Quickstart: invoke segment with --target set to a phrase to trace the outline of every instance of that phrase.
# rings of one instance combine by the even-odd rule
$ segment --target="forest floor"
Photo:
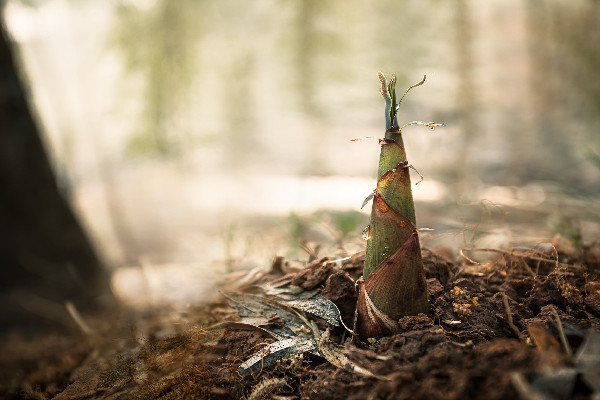
[[[600,241],[579,248],[558,237],[552,245],[538,248],[463,252],[464,257],[450,260],[447,253],[423,250],[432,313],[400,319],[400,333],[375,341],[353,343],[347,330],[305,313],[297,312],[306,322],[315,321],[312,329],[295,329],[299,337],[320,327],[324,335],[317,342],[334,348],[334,355],[323,356],[323,348],[304,352],[281,353],[278,361],[269,360],[269,354],[275,354],[276,340],[268,333],[281,328],[289,321],[274,312],[263,329],[253,329],[250,319],[241,318],[224,298],[188,310],[183,324],[168,323],[168,311],[154,311],[134,319],[110,317],[112,328],[69,336],[41,333],[29,337],[9,335],[0,342],[0,397],[31,399],[313,399],[598,399],[600,383]],[[362,273],[364,252],[338,260],[316,259],[301,269],[278,259],[269,271],[242,276],[238,271],[229,277],[236,287],[226,292],[245,292],[263,298],[267,282],[283,282],[296,293],[317,293],[335,303],[345,324],[351,328],[357,296],[354,282]],[[258,352],[264,358],[261,365],[244,374],[240,365]],[[494,255],[488,264],[474,261],[483,252]]]

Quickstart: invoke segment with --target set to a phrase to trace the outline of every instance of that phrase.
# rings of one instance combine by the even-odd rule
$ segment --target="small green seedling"
[[[359,296],[356,313],[355,332],[364,338],[377,338],[397,332],[398,321],[401,317],[423,313],[427,314],[429,310],[426,282],[417,229],[409,170],[411,166],[407,160],[402,137],[402,129],[409,125],[423,125],[432,128],[442,125],[431,122],[414,121],[399,127],[397,120],[398,108],[404,97],[412,88],[422,85],[425,79],[407,89],[398,102],[395,89],[396,78],[393,74],[389,84],[383,74],[378,72],[382,92],[386,106],[385,112],[386,128],[385,137],[380,140],[381,151],[378,172],[377,187],[365,202],[372,198],[373,202],[370,223],[363,233],[363,238],[367,239],[367,245],[363,276],[358,282]]]

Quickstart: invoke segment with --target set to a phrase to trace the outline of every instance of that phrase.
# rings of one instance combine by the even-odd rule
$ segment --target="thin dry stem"
[[[82,331],[82,332],[88,336],[93,336],[96,332],[88,325],[74,305],[71,301],[65,301],[65,307],[70,316]]]
[[[516,333],[517,337],[520,337],[520,332],[519,330],[514,323],[513,318],[513,313],[510,308],[507,295],[503,292],[502,293],[504,306],[505,306],[508,322],[508,324],[512,330]]]
[[[559,331],[559,335],[564,349],[567,355],[570,357],[573,355],[572,350],[568,341],[565,334],[563,326],[557,311],[555,307],[552,307],[552,312],[555,317],[557,322],[557,326]]]
[[[273,391],[278,388],[284,387],[284,386],[292,390],[285,378],[269,378],[271,379],[266,379],[256,386],[252,392],[248,397],[247,400],[258,400],[264,398]]]
[[[483,199],[478,202],[463,203],[462,201],[458,201],[458,205],[463,206],[480,206],[489,219],[491,217],[492,213],[491,207],[497,208],[503,217],[504,219],[508,213],[503,210],[501,206],[487,199]],[[466,225],[466,221],[463,217],[463,228],[462,232],[463,236],[463,243],[464,247],[467,247],[467,242],[472,243],[474,239],[476,233],[479,227],[483,222],[483,215],[480,215],[479,219],[473,227],[469,228]],[[466,237],[466,232],[471,229],[471,236],[468,241]]]
[[[299,239],[298,242],[299,247],[303,249],[312,259],[318,259],[318,249],[319,245],[314,249],[312,249],[309,245],[307,240],[303,239]]]
[[[554,263],[557,269],[561,266],[569,266],[571,265],[559,262],[558,255],[553,259],[541,257],[537,255],[529,254],[525,253],[525,252],[543,255],[543,252],[534,249],[524,248],[514,248],[510,250],[506,250],[489,248],[464,248],[460,250],[460,255],[465,259],[473,264],[485,266],[489,265],[489,263],[481,263],[474,260],[465,254],[465,252],[492,252],[504,255],[508,255],[514,257],[526,258],[531,260],[545,262]],[[535,274],[529,267],[531,274],[535,276]]]

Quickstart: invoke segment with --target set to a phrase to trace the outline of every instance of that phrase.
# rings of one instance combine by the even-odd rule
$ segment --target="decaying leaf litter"
[[[428,313],[392,319],[394,326],[383,338],[356,338],[356,310],[366,286],[360,282],[367,255],[363,252],[336,259],[316,258],[299,270],[278,256],[269,271],[253,272],[234,288],[223,287],[223,297],[214,303],[199,305],[187,315],[188,324],[174,328],[157,314],[137,318],[132,327],[143,326],[147,335],[122,334],[119,340],[107,341],[92,332],[78,339],[79,346],[62,346],[60,356],[15,361],[20,346],[5,346],[0,364],[17,372],[17,378],[2,377],[0,393],[8,398],[38,398],[79,399],[102,398],[177,399],[181,398],[378,399],[465,399],[469,398],[584,399],[600,397],[600,241],[585,246],[560,240],[533,248],[494,249],[466,248],[452,261],[424,248],[420,257],[423,266]],[[399,225],[416,226],[409,212],[391,218]],[[384,197],[377,188],[372,197],[375,211],[382,211],[376,203]],[[489,262],[477,261],[489,253],[496,255]],[[21,341],[22,347],[35,347],[34,342]],[[414,234],[411,228],[404,243]]]
[[[377,392],[376,398],[461,398],[516,398],[518,392],[522,398],[566,399],[581,395],[588,399],[600,384],[599,313],[600,285],[597,272],[598,261],[592,253],[586,258],[586,251],[575,254],[554,247],[547,251],[517,249],[505,252],[491,264],[480,264],[464,258],[461,263],[452,263],[427,250],[423,254],[432,314],[401,318],[399,322],[399,334],[370,341],[365,349],[352,344],[344,328],[334,328],[328,342],[340,344],[349,362],[346,366],[321,364],[316,371],[302,371],[314,381],[299,385],[298,392],[310,398],[360,398]],[[283,280],[289,282],[300,275],[303,279],[289,291],[301,294],[301,285],[315,276],[321,276],[322,295],[346,310],[343,303],[356,301],[357,293],[350,300],[340,286],[348,288],[360,275],[364,258],[364,254],[355,256],[341,265],[321,259],[309,264],[305,270]],[[328,391],[309,393],[311,384],[337,387],[342,396]],[[352,321],[352,313],[341,313],[342,320]],[[563,389],[559,396],[557,385]],[[347,381],[336,381],[343,376]],[[423,377],[432,385],[423,383]],[[271,374],[264,369],[261,374]],[[378,389],[370,392],[373,385]]]
[[[70,338],[69,343],[43,341],[43,349],[59,349],[58,353],[45,364],[39,350],[25,363],[35,347],[35,341],[3,347],[3,360],[12,352],[19,352],[24,364],[11,363],[12,371],[20,371],[21,381],[13,381],[14,398],[99,399],[255,398],[365,399],[410,398],[424,399],[507,398],[538,399],[590,399],[599,387],[598,330],[600,326],[600,242],[579,249],[548,246],[546,250],[506,250],[489,263],[475,264],[463,258],[448,260],[434,252],[422,249],[431,314],[399,319],[400,332],[360,346],[352,343],[347,328],[329,324],[325,319],[278,304],[276,308],[290,313],[283,316],[269,315],[263,329],[238,329],[240,325],[211,330],[206,329],[217,324],[243,323],[243,319],[224,297],[210,304],[199,305],[187,315],[188,325],[174,325],[158,315],[137,318],[132,326],[149,333],[144,335],[129,332],[127,324],[121,324],[122,332],[102,335],[109,340],[93,337]],[[299,271],[284,261],[282,267],[257,276],[243,288],[235,288],[243,296],[281,296],[281,286],[286,288],[285,300],[297,296],[322,296],[336,305],[345,324],[351,327],[357,298],[353,282],[362,275],[364,252],[341,261],[319,258]],[[322,334],[328,332],[325,343],[335,347],[335,354],[343,356],[338,366],[312,351],[292,353],[243,377],[238,368],[255,354],[278,341],[269,331],[278,332],[286,318],[301,326],[290,331],[309,339],[313,320]],[[274,291],[268,291],[274,282],[286,282]],[[471,260],[478,261],[478,253],[468,253]]]

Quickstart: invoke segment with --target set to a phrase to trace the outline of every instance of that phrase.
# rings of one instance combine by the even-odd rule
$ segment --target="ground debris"
[[[360,276],[365,253],[357,254],[336,262],[320,259],[294,273],[281,259],[283,272],[256,275],[238,290],[254,293],[229,293],[216,301],[187,310],[186,322],[173,324],[172,310],[161,310],[133,319],[137,333],[130,332],[129,324],[119,323],[120,331],[107,332],[92,340],[84,335],[57,338],[41,332],[38,337],[6,336],[0,343],[0,398],[112,399],[125,398],[166,400],[184,398],[213,399],[269,398],[278,399],[486,399],[592,399],[600,389],[599,337],[600,321],[600,270],[597,257],[600,241],[580,252],[569,252],[560,247],[516,252],[491,252],[496,258],[482,266],[463,259],[455,263],[428,250],[423,251],[432,314],[401,318],[398,322],[399,333],[358,347],[342,323],[351,323],[357,298],[354,283]],[[454,304],[471,304],[469,313],[457,315]],[[574,355],[567,355],[565,341]],[[472,252],[468,256],[473,259],[479,254]],[[220,330],[202,328],[213,325]]]
[[[594,399],[600,396],[600,333],[590,328],[577,354],[561,365],[543,368],[527,376],[516,372],[511,375],[512,383],[523,400],[569,400],[574,394],[575,386],[579,380],[580,391],[585,387]],[[554,340],[539,340],[543,336],[548,336],[548,332],[544,333],[541,327],[536,334],[536,342],[542,355],[549,352],[554,355],[558,350],[558,342]]]
[[[292,389],[284,378],[270,378],[262,381],[257,385],[254,388],[250,394],[247,398],[247,400],[259,400],[264,398],[271,393],[277,389],[286,387]]]
[[[240,322],[216,324],[212,329],[250,326],[259,327],[277,339],[276,342],[268,344],[253,354],[237,368],[239,372],[243,377],[255,374],[259,374],[266,368],[273,366],[279,361],[287,359],[295,355],[307,352],[324,358],[337,367],[364,376],[381,379],[385,379],[374,374],[350,361],[330,340],[330,328],[325,329],[325,333],[321,333],[316,322],[308,319],[307,314],[322,318],[331,326],[336,327],[343,324],[340,313],[335,304],[316,291],[305,291],[299,293],[295,290],[267,286],[267,292],[272,296],[260,296],[248,294],[224,294],[226,299],[242,318]],[[284,321],[276,326],[271,322],[273,318],[265,318],[268,315],[277,316],[277,321]]]
[[[318,346],[312,338],[308,339],[296,338],[292,338],[277,341],[267,345],[254,354],[247,360],[242,363],[238,368],[239,373],[244,377],[254,374],[259,374],[265,369],[274,365],[279,361],[284,360],[301,353],[306,352],[311,352],[319,355]]]
[[[344,354],[342,352],[340,348],[332,343],[330,339],[330,332],[328,328],[324,333],[319,336],[318,341],[318,347],[323,357],[333,365],[343,370],[368,378],[372,378],[387,381],[390,379],[383,376],[377,375],[370,371],[360,366],[356,363],[352,361]]]

